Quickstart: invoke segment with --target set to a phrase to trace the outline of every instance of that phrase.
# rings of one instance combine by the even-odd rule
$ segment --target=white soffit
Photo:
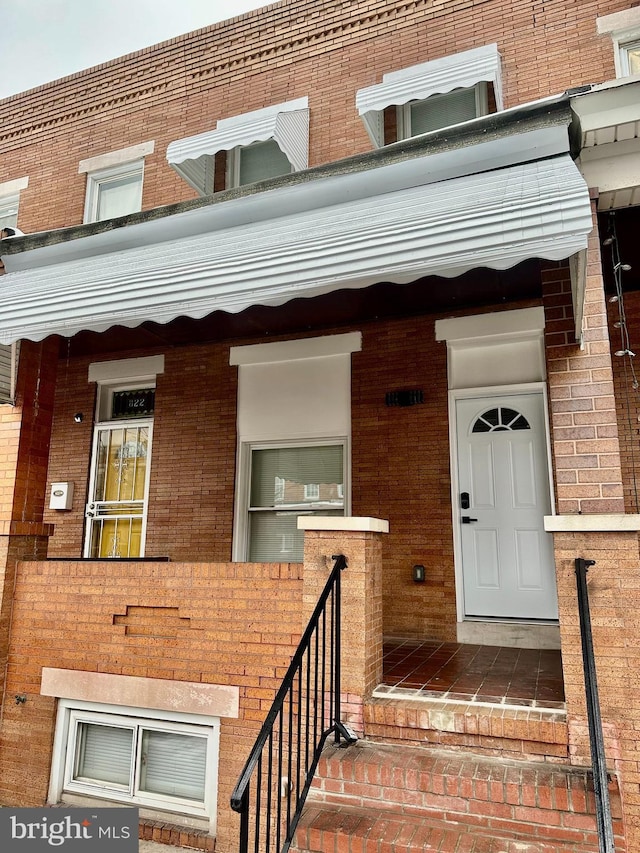
[[[384,280],[404,284],[426,275],[457,276],[477,266],[503,270],[532,257],[561,260],[585,248],[592,225],[588,189],[570,156],[565,155],[389,193],[215,231],[183,239],[92,257],[6,274],[0,292],[0,344],[23,338],[38,340],[55,333],[70,336],[82,330],[103,331],[115,325],[134,327],[147,320],[165,323],[181,315],[199,319],[216,310],[236,313],[252,305],[280,305],[298,296],[310,297],[345,288],[365,287]]]
[[[469,88],[483,81],[492,83],[498,112],[503,108],[500,61],[497,43],[488,45],[383,75],[382,83],[361,89],[356,93],[356,107],[375,146],[380,147],[385,143],[382,134],[382,112],[386,107],[403,105],[413,100],[423,100],[433,95],[446,93],[459,88]]]
[[[579,121],[581,152],[578,164],[589,187],[599,190],[598,207],[600,211],[634,206],[640,203],[640,77],[610,82],[572,99],[571,106]]]
[[[202,195],[212,192],[213,160],[217,152],[251,144],[255,142],[273,139],[286,156],[296,172],[308,167],[309,121],[308,98],[304,97],[256,111],[218,121],[215,130],[171,142],[167,149],[167,161],[172,168]]]

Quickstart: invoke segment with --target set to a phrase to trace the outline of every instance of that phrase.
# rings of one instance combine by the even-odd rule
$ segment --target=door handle
[[[468,516],[462,516],[462,520],[461,518],[463,524],[467,524],[475,522],[479,521],[478,520],[477,518],[472,518]]]

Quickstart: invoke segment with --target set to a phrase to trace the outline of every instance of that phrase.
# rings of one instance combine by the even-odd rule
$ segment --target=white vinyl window
[[[599,35],[609,35],[613,42],[616,77],[621,78],[640,74],[640,7],[633,3],[632,8],[625,9],[596,19],[596,27]]]
[[[86,223],[106,220],[140,211],[142,206],[143,160],[118,166],[87,174],[87,189],[84,220]]]
[[[400,107],[398,111],[398,139],[404,139],[471,120],[488,112],[486,83],[481,83],[474,87],[456,90],[445,94],[432,95],[428,99],[413,101]]]
[[[291,173],[293,169],[292,165],[286,155],[280,148],[275,140],[269,140],[262,142],[257,142],[247,146],[239,146],[229,152],[228,171],[228,187],[237,187]]]
[[[630,43],[619,45],[621,67],[622,65],[623,76],[628,76],[640,74],[640,39]]]
[[[210,815],[215,806],[219,737],[219,720],[208,717],[208,725],[181,721],[195,716],[177,714],[169,720],[160,718],[160,712],[146,712],[139,709],[117,708],[117,714],[94,710],[87,702],[87,707],[68,707],[62,701],[59,721],[58,747],[64,754],[55,757],[63,773],[62,792],[88,795],[121,802],[201,816]]]
[[[249,489],[248,560],[252,562],[303,561],[303,532],[297,529],[297,518],[301,515],[343,516],[345,511],[344,490],[344,443],[256,447],[250,448],[250,485]]]
[[[18,208],[19,200],[19,194],[10,196],[0,197],[0,230],[7,227],[13,228],[17,227]]]

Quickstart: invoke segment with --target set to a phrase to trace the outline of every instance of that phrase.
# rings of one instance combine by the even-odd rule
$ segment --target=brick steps
[[[598,851],[592,778],[587,770],[555,764],[491,757],[465,752],[400,744],[382,744],[362,740],[348,749],[327,746],[319,764],[307,808],[295,840],[299,850],[323,853],[403,853],[420,845],[424,850],[461,851],[494,851],[504,853],[547,853],[554,850],[587,852]],[[614,783],[610,791],[618,850],[623,851],[620,798]]]
[[[472,703],[443,701],[422,701],[388,696],[373,698],[364,704],[364,724],[367,738],[387,743],[433,744],[435,748],[454,747],[480,753],[532,760],[566,761],[568,753],[568,731],[565,711],[543,712],[529,708],[515,709],[498,706],[480,707]]]
[[[417,850],[436,851],[443,853],[598,853],[597,841],[588,843],[584,840],[548,841],[522,835],[517,837],[496,830],[472,828],[455,822],[412,814],[401,814],[395,811],[345,806],[333,807],[314,802],[307,805],[299,823],[294,845],[290,848],[293,853],[410,853]]]

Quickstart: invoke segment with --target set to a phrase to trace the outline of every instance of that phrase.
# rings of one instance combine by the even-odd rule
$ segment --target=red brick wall
[[[545,340],[556,487],[556,508],[559,514],[583,513],[587,514],[624,512],[621,463],[609,337],[601,267],[597,226],[589,239],[585,298],[582,349],[576,342],[568,264],[548,265],[543,274],[543,297],[546,314]]]
[[[455,623],[448,436],[446,346],[435,341],[434,316],[363,325],[363,350],[352,357],[352,514],[388,518],[392,534],[384,539],[385,632],[454,637]],[[146,552],[150,556],[169,556],[174,560],[229,560],[231,555],[236,444],[236,368],[229,367],[229,345],[216,344],[166,351],[164,372],[157,379]],[[89,468],[95,388],[87,382],[88,359],[62,359],[59,368],[48,482],[72,480],[76,484],[73,511],[45,511],[45,520],[56,525],[49,549],[50,556],[81,556]],[[409,388],[424,390],[425,404],[406,408],[385,406],[385,392]],[[410,572],[415,562],[426,565],[427,583],[416,585]],[[82,424],[73,422],[76,411],[85,414]]]
[[[0,803],[23,806],[41,805],[47,798],[56,700],[39,695],[42,666],[135,676],[240,686],[240,717],[222,720],[220,745],[217,850],[221,853],[237,850],[237,821],[229,806],[230,794],[299,640],[302,628],[302,565],[204,564],[110,564],[107,572],[103,565],[68,562],[23,562],[18,568],[6,695],[27,695],[25,704],[6,701],[0,747]],[[125,635],[125,627],[114,617],[126,614],[128,606],[149,609],[164,607],[177,608],[181,617],[190,620],[188,628],[178,629],[176,639]]]
[[[408,5],[381,0],[343,4],[299,1],[281,3],[165,43],[0,102],[0,182],[29,175],[29,186],[21,194],[19,226],[28,232],[77,224],[82,222],[86,177],[77,173],[79,160],[153,139],[156,151],[145,159],[143,209],[194,197],[194,192],[168,166],[164,157],[170,141],[213,128],[215,120],[308,94],[311,113],[310,165],[317,165],[372,148],[355,108],[355,93],[359,88],[381,82],[383,73],[496,41],[502,56],[506,107],[578,86],[615,77],[611,38],[596,36],[595,17],[628,8],[630,0],[604,0],[584,2],[561,0],[422,0]]]
[[[613,356],[613,360],[616,407],[624,481],[625,511],[632,513],[640,513],[640,395],[634,384],[636,377],[640,378],[637,358],[630,363],[628,359]],[[631,350],[640,354],[640,292],[634,291],[624,294],[624,309]],[[612,325],[619,320],[618,304],[608,304],[608,311],[612,353],[623,348],[619,331]]]

